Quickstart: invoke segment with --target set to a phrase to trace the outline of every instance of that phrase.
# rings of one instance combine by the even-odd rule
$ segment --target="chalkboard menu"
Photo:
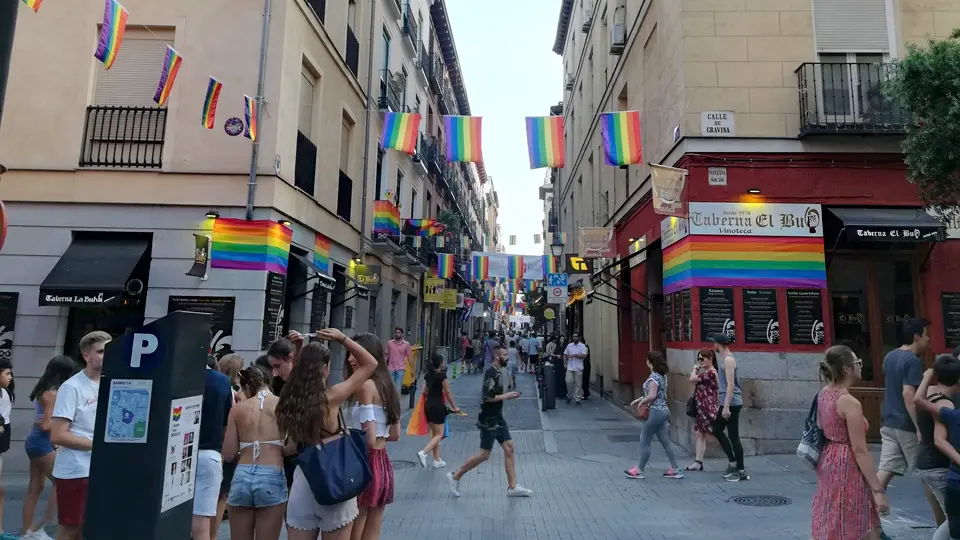
[[[286,282],[286,276],[268,271],[266,283],[263,328],[261,344],[261,348],[265,349],[269,347],[269,344],[281,337],[283,318],[283,311],[284,297]]]
[[[328,294],[326,290],[315,288],[313,294],[311,304],[310,331],[328,327],[326,318],[328,298]]]
[[[953,350],[960,346],[960,292],[943,292],[941,298],[943,319],[946,348]]]
[[[0,292],[0,358],[5,359],[11,359],[12,355],[12,347],[14,336],[14,331],[19,293],[17,292]]]
[[[736,341],[736,327],[734,311],[734,290],[729,288],[700,287],[699,292],[700,328],[701,340],[706,341],[712,337],[721,334],[728,334],[732,340]]]
[[[743,295],[744,334],[746,344],[778,344],[780,340],[777,293],[775,289],[752,289],[744,288]]]
[[[692,295],[690,289],[685,289],[679,293],[681,305],[681,316],[683,323],[683,341],[688,342],[693,341],[692,332],[692,325],[693,321],[692,316]]]
[[[232,343],[236,297],[190,296],[170,296],[168,300],[168,313],[179,311],[187,311],[201,313],[209,313],[211,317],[211,337],[210,350],[218,359],[233,352]]]
[[[790,340],[790,344],[798,344],[819,345],[825,343],[825,335],[822,308],[821,291],[817,289],[808,290],[796,289],[788,289],[786,293]]]
[[[664,326],[665,338],[667,342],[674,342],[674,331],[675,327],[674,320],[673,294],[667,294],[664,298]]]

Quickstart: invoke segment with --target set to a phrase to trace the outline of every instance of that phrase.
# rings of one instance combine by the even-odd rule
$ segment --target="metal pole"
[[[5,95],[10,66],[14,36],[16,28],[18,10],[20,5],[20,0],[0,0],[0,121],[2,121],[3,106],[5,99]]]
[[[368,53],[367,80],[364,131],[364,148],[363,152],[361,210],[361,225],[359,246],[358,251],[361,262],[365,251],[367,205],[368,177],[370,150],[370,138],[372,101],[374,65],[374,35],[376,27],[376,2],[371,0],[368,35],[369,40]]]
[[[259,64],[256,101],[256,124],[260,130],[263,113],[265,77],[266,70],[269,29],[272,7],[272,0],[264,0],[264,5]],[[246,210],[246,220],[252,220],[254,216],[254,203],[257,179],[260,139],[260,133],[252,143],[250,174]]]

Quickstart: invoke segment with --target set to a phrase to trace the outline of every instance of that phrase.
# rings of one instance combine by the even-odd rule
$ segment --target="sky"
[[[560,6],[558,0],[446,0],[452,30],[472,114],[483,117],[482,132],[482,153],[487,174],[492,178],[500,203],[498,222],[501,226],[505,248],[508,253],[528,255],[543,254],[543,244],[534,244],[534,234],[542,234],[543,204],[537,194],[548,169],[530,170],[526,139],[525,116],[549,116],[549,108],[562,100],[562,58],[552,52]],[[509,246],[509,235],[517,235],[517,246]]]

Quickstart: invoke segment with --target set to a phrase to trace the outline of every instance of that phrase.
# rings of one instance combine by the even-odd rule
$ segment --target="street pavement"
[[[505,405],[505,415],[516,444],[519,483],[535,491],[532,498],[507,498],[502,452],[495,448],[491,460],[462,478],[460,499],[451,496],[444,474],[456,468],[478,449],[479,435],[475,424],[480,402],[480,375],[467,375],[450,383],[457,403],[469,416],[450,418],[451,436],[441,444],[441,454],[448,465],[445,469],[420,468],[416,456],[427,438],[405,436],[388,447],[396,472],[396,497],[386,511],[382,540],[478,540],[496,538],[531,540],[655,540],[699,538],[706,534],[716,540],[805,540],[809,538],[811,501],[817,478],[793,455],[747,457],[750,482],[727,483],[720,475],[725,459],[708,459],[705,472],[688,472],[681,481],[658,477],[668,466],[664,452],[655,441],[647,480],[631,480],[622,471],[635,463],[640,425],[626,412],[595,396],[578,407],[559,402],[556,409],[540,413],[533,377],[522,374],[518,382],[522,397]],[[895,540],[927,540],[933,535],[934,525],[919,481],[913,477],[895,479],[890,488],[892,511],[884,520],[884,531]],[[3,475],[7,501],[3,512],[6,531],[19,531],[22,502],[26,487],[26,476]],[[228,522],[223,524],[218,540],[230,539]],[[690,462],[690,457],[681,452],[683,466]],[[404,410],[404,427],[410,410]],[[762,506],[748,506],[743,503],[756,502]]]

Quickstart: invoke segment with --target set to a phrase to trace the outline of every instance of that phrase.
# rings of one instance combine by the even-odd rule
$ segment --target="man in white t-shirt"
[[[86,364],[85,368],[62,384],[58,391],[52,415],[51,442],[59,447],[52,474],[55,480],[58,515],[58,527],[55,540],[81,540],[86,503],[95,422],[105,346],[113,338],[104,331],[94,331],[84,336],[79,343],[80,352]]]
[[[574,399],[579,406],[582,399],[582,392],[584,361],[587,355],[587,346],[580,341],[580,337],[578,333],[574,332],[572,336],[572,341],[566,347],[563,353],[567,368],[566,374],[567,396],[566,400],[568,404]]]

